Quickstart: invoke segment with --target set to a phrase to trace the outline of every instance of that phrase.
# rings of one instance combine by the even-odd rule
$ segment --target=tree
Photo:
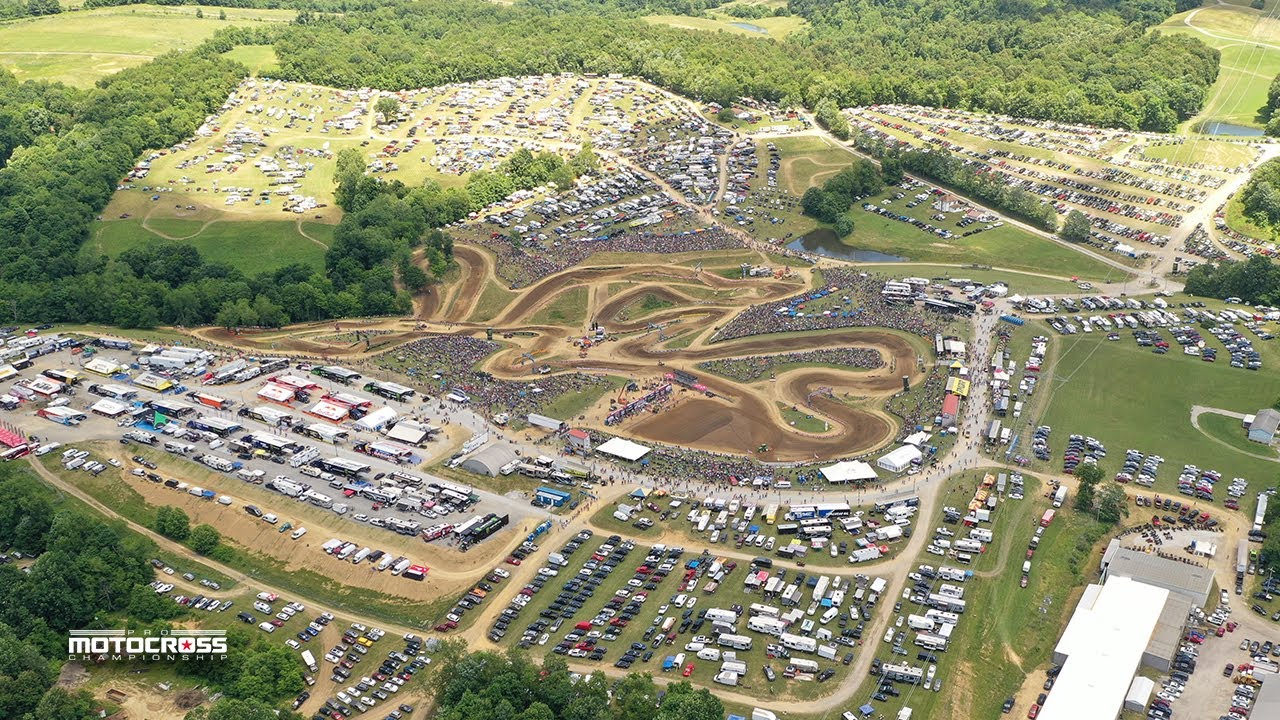
[[[186,512],[180,508],[169,506],[162,506],[157,509],[153,527],[155,531],[164,536],[181,542],[187,538],[190,532],[190,520]]]
[[[227,14],[225,9],[219,9],[218,19],[223,21],[227,20]]]
[[[1079,243],[1087,241],[1090,237],[1091,227],[1088,218],[1083,212],[1073,209],[1068,214],[1064,222],[1060,235],[1065,240],[1072,242]]]
[[[394,97],[383,96],[378,99],[374,106],[374,112],[383,116],[386,121],[390,122],[399,111],[399,103]]]
[[[193,528],[190,532],[188,543],[192,550],[202,555],[208,555],[218,548],[221,537],[219,531],[209,524],[202,524]]]
[[[1097,485],[1103,478],[1103,473],[1100,467],[1095,463],[1081,463],[1077,466],[1075,474],[1079,483],[1077,494],[1075,500],[1075,508],[1083,512],[1093,513]]]
[[[903,182],[904,176],[901,160],[896,154],[891,155],[886,155],[881,161],[880,170],[883,180],[886,185],[897,185]]]
[[[203,19],[204,16],[203,11],[201,8],[197,8],[195,15],[196,19]]]
[[[704,688],[694,689],[686,680],[669,686],[656,716],[656,720],[722,720],[726,713],[721,701]]]
[[[1251,8],[1257,10],[1263,10],[1265,7],[1265,0],[1251,0],[1250,5]]]
[[[647,673],[633,673],[622,679],[614,690],[613,699],[616,720],[652,720],[658,705],[657,688],[651,675]]]
[[[835,221],[833,225],[833,229],[837,236],[841,238],[847,237],[853,233],[854,229],[854,222],[848,213],[842,213]]]
[[[717,114],[717,119],[723,123],[731,123],[736,119],[736,115],[731,107],[723,107]]]
[[[21,717],[38,706],[46,688],[52,684],[54,678],[53,665],[42,656],[36,648],[20,639],[8,625],[0,624],[0,706],[7,717]]]
[[[70,691],[62,687],[54,686],[47,691],[41,699],[35,710],[33,717],[42,720],[88,720],[100,717],[96,710],[98,705],[91,694],[84,690]]]
[[[127,609],[128,617],[132,620],[148,623],[158,620],[167,620],[176,617],[184,612],[183,606],[172,601],[169,597],[157,593],[149,586],[142,585],[133,589]]]
[[[1104,486],[1098,494],[1096,516],[1099,521],[1113,525],[1118,523],[1129,514],[1127,497],[1123,489],[1119,484],[1113,483]]]

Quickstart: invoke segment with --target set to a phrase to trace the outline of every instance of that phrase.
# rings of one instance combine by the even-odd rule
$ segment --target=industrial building
[[[1110,576],[1103,585],[1092,584],[1088,586],[1054,651],[1053,661],[1063,665],[1052,693],[1039,714],[1040,720],[1108,720],[1116,718],[1122,710],[1132,682],[1157,631],[1170,591],[1122,576]]]
[[[1208,568],[1167,559],[1154,554],[1121,547],[1118,540],[1112,540],[1102,558],[1101,567],[1104,579],[1113,576],[1123,576],[1165,589],[1186,597],[1196,606],[1204,607],[1208,604],[1214,579],[1212,572]]]

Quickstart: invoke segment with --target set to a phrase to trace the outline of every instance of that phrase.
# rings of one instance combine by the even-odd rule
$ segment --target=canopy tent
[[[929,441],[930,437],[928,433],[921,431],[914,433],[903,440],[904,444],[911,445],[918,447],[922,447]]]
[[[307,410],[307,414],[327,420],[331,422],[340,422],[346,418],[349,412],[348,408],[331,402],[322,400]]]
[[[91,412],[109,417],[115,417],[123,413],[127,410],[126,406],[113,400],[106,398],[102,398],[90,408]]]
[[[642,499],[646,497],[648,493],[645,489],[641,488],[637,488],[630,493],[629,492],[629,497],[637,498],[638,499]]]
[[[650,449],[644,446],[622,438],[613,438],[597,447],[595,451],[629,461],[636,461],[648,454]]]
[[[256,393],[258,397],[271,401],[284,404],[294,400],[295,394],[293,390],[282,386],[271,383],[267,383]]]
[[[860,461],[844,461],[828,467],[821,468],[820,472],[829,483],[863,482],[873,480],[877,478],[876,472],[868,463]]]
[[[901,472],[910,467],[913,462],[920,461],[923,457],[919,449],[910,445],[904,445],[877,459],[877,466],[890,472]]]
[[[414,445],[419,445],[427,441],[432,434],[441,431],[438,427],[409,420],[401,420],[385,435],[390,439],[397,440]]]

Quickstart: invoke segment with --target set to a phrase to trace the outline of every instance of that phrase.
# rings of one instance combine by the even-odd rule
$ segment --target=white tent
[[[331,422],[339,422],[343,420],[347,417],[349,411],[347,407],[331,402],[325,400],[321,400],[305,412],[314,416],[326,419]]]
[[[356,421],[355,426],[357,430],[361,430],[378,431],[388,423],[397,417],[397,412],[389,407],[383,407],[370,413],[362,418]]]
[[[910,467],[913,461],[921,460],[923,456],[918,448],[910,445],[904,445],[877,459],[877,465],[881,468],[894,473],[901,472]]]
[[[257,396],[268,400],[280,403],[287,403],[294,400],[295,395],[293,390],[271,383],[267,383],[257,392]]]
[[[927,432],[919,431],[904,439],[904,444],[921,447],[929,441],[930,436]]]
[[[843,483],[874,480],[877,476],[875,471],[868,463],[860,461],[843,461],[831,466],[821,468],[820,472],[829,483]]]
[[[608,455],[630,461],[636,461],[650,452],[649,448],[622,438],[613,438],[597,447],[595,451]]]
[[[1141,713],[1145,709],[1155,687],[1154,681],[1141,675],[1135,677],[1125,698],[1124,708],[1133,712]]]
[[[432,433],[439,432],[440,428],[431,425],[423,424],[410,420],[401,420],[385,435],[390,439],[397,440],[414,445],[420,445],[428,440]]]
[[[115,417],[123,413],[127,410],[126,406],[113,400],[106,398],[102,398],[90,408],[92,412],[109,417]]]

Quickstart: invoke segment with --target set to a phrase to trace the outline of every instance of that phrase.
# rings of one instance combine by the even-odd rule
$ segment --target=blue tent
[[[871,716],[874,712],[874,707],[869,704],[865,704],[859,708],[860,712],[865,716]]]

